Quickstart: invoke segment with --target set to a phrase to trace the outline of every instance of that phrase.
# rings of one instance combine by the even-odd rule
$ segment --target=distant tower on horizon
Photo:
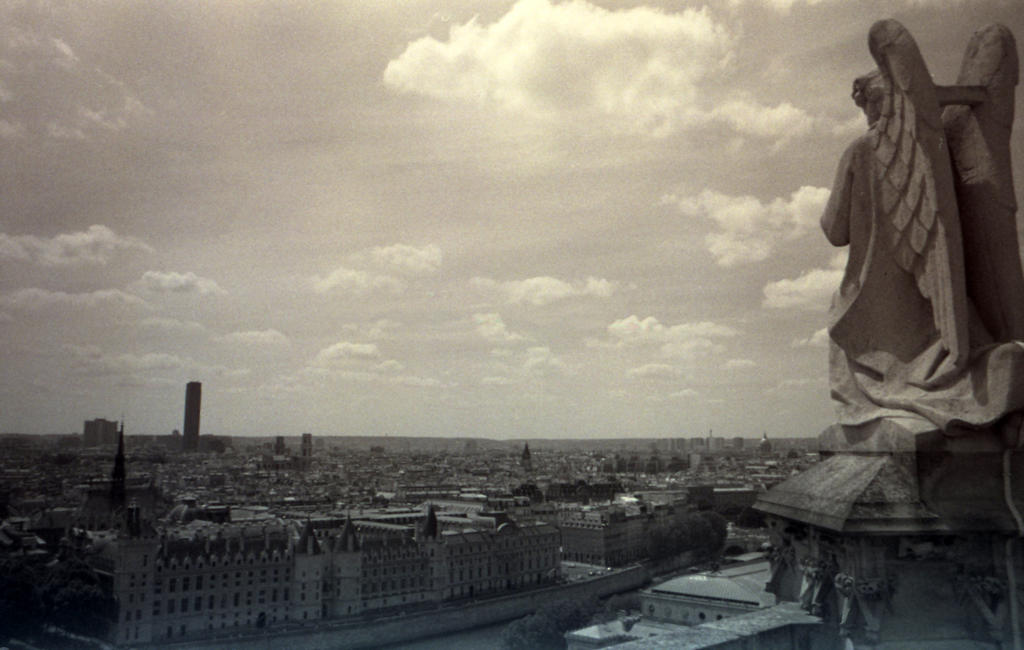
[[[531,454],[528,443],[525,443],[521,458],[521,465],[523,470],[527,473],[533,473],[533,468]]]
[[[197,381],[187,383],[185,398],[184,420],[182,449],[186,452],[196,452],[199,448],[200,412],[201,406],[201,383]]]
[[[311,466],[313,453],[313,437],[311,433],[303,433],[301,437],[300,458],[300,468],[307,471]]]
[[[85,421],[83,427],[83,433],[82,438],[83,446],[89,447],[93,446],[114,444],[117,440],[117,422],[103,419],[98,417],[97,419]]]

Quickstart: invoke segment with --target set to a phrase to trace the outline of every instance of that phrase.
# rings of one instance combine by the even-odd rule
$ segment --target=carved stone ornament
[[[826,590],[836,570],[835,563],[810,557],[806,557],[801,560],[802,578],[800,593],[800,607],[812,615],[818,616],[822,614]]]
[[[991,638],[998,641],[1002,639],[1007,613],[1007,586],[1006,582],[994,576],[975,573],[957,576],[954,581],[954,589],[961,603],[968,601],[973,604],[976,610],[982,617]]]
[[[895,581],[890,577],[880,578],[857,579],[847,573],[837,573],[834,579],[834,585],[839,598],[840,617],[839,624],[840,634],[845,637],[854,636],[861,628],[865,638],[870,642],[878,641],[883,611],[887,606],[895,590]]]

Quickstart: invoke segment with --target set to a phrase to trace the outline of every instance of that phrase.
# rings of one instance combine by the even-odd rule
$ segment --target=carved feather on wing
[[[916,44],[908,32],[895,20],[878,21],[872,28],[869,37],[870,50],[888,84],[880,116],[871,133],[876,164],[878,200],[881,211],[879,224],[892,223],[892,230],[881,235],[889,238],[893,256],[899,266],[914,275],[920,294],[931,302],[936,328],[957,365],[965,362],[969,351],[967,335],[967,313],[959,223],[948,152],[944,143],[941,118],[933,84]]]

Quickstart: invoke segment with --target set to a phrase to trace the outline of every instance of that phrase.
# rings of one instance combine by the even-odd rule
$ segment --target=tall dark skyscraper
[[[201,383],[197,381],[187,383],[186,387],[184,417],[183,438],[183,452],[198,452],[199,444],[200,411],[201,403]]]

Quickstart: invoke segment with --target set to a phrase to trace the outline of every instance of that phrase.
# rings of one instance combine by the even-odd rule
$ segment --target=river
[[[493,625],[447,635],[403,643],[386,647],[387,650],[472,650],[500,648],[502,631],[511,622],[504,622]]]

